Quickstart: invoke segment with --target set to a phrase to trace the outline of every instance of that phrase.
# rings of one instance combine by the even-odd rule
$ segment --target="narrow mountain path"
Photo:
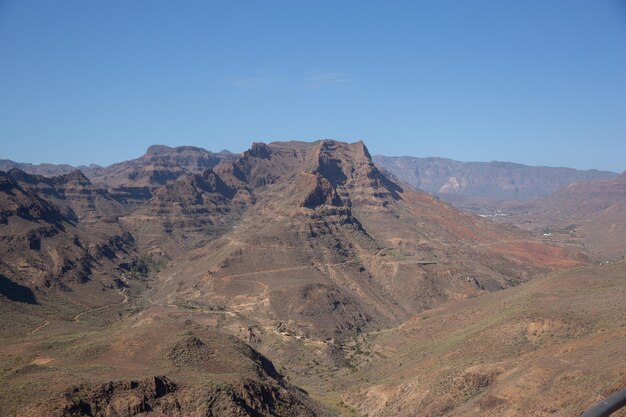
[[[284,245],[274,244],[261,244],[248,242],[238,239],[231,238],[229,242],[235,246],[251,246],[255,248],[259,248],[279,250],[284,251],[296,250],[300,250],[310,252],[324,252],[335,253],[337,250],[326,248],[319,248],[301,245],[297,246]]]
[[[27,333],[28,335],[33,334],[37,332],[47,326],[51,323],[49,320],[46,320],[43,324],[34,329]]]
[[[356,262],[360,261],[357,259],[350,260],[336,263],[330,263],[309,265],[294,267],[273,269],[260,271],[233,274],[220,277],[215,277],[216,280],[229,281],[239,278],[247,277],[283,272],[287,272],[304,270],[314,268],[318,268],[324,266],[326,267],[337,266]],[[239,281],[257,284],[264,288],[264,293],[269,294],[269,289],[266,283],[255,280],[241,280]],[[202,288],[205,288],[210,278],[209,274],[202,279]]]
[[[262,282],[254,280],[238,279],[237,280],[237,282],[244,282],[254,284],[259,286],[262,288],[262,292],[266,294],[269,293],[269,289],[268,285]],[[231,276],[226,278],[222,278],[225,280],[232,281],[234,278],[239,278]]]
[[[74,315],[73,321],[78,322],[79,322],[80,317],[88,313],[101,310],[110,307],[112,307],[124,304],[128,302],[129,298],[127,294],[126,293],[126,287],[118,292],[118,294],[122,295],[124,299],[121,302],[117,303],[113,303],[91,308],[79,313],[75,316]]]
[[[244,273],[228,275],[221,277],[215,277],[218,279],[227,280],[231,280],[235,278],[245,277],[266,274],[276,273],[281,272],[285,272],[308,269],[312,267],[313,266],[309,265],[304,266],[294,267],[274,269]],[[254,282],[259,282],[257,281],[251,281]],[[264,284],[258,283],[264,285]]]
[[[472,245],[470,246],[474,248],[479,247],[484,247],[493,246],[501,244],[521,243],[526,242],[530,242],[532,243],[533,241],[529,239],[525,239],[521,240],[520,239],[516,240],[511,240],[497,241]]]
[[[185,311],[185,313],[196,314],[221,314],[230,316],[237,317],[237,313],[229,310],[219,310],[197,309],[185,309],[179,305],[172,303],[165,304],[156,302],[151,299],[147,299],[148,302],[153,305],[164,308],[171,308],[176,309],[180,311]]]
[[[356,262],[360,261],[357,259],[350,260],[336,263],[327,263],[312,265],[308,265],[296,267],[282,268],[251,272],[236,274],[228,275],[221,277],[216,277],[216,279],[229,280],[235,278],[274,273],[309,269],[314,268],[318,266],[324,266],[328,267],[333,266],[337,266]],[[257,281],[250,281],[255,282],[266,287],[266,285]]]
[[[127,288],[120,289],[117,293],[123,296],[123,300],[118,303],[113,303],[97,307],[94,307],[80,312],[73,317],[72,321],[78,322],[81,316],[90,312],[97,311],[105,308],[124,304],[128,302],[129,298],[126,291]],[[27,333],[29,335],[33,334],[48,326],[51,322],[50,320],[46,320],[43,324],[39,326]],[[124,283],[127,284],[127,278],[122,274],[121,278]]]

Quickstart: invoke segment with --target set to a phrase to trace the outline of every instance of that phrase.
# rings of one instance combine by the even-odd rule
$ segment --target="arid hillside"
[[[187,254],[160,273],[161,283],[154,299],[166,304],[192,304],[201,307],[217,305],[256,320],[260,326],[272,328],[282,324],[295,334],[321,339],[347,337],[370,328],[393,324],[450,299],[459,299],[512,286],[557,267],[570,267],[586,262],[582,255],[537,242],[531,235],[461,212],[429,195],[399,186],[377,170],[363,143],[346,144],[329,140],[310,144],[294,143],[256,144],[236,162],[215,168],[214,174],[232,189],[228,214],[235,213],[233,202],[242,193],[241,201],[254,201],[226,233]]]
[[[135,238],[111,219],[123,210],[122,205],[114,200],[103,190],[95,187],[78,171],[62,176],[50,178],[30,175],[15,169],[5,173],[0,173],[0,272],[7,285],[22,288],[21,293],[32,292],[35,299],[38,291],[60,291],[70,292],[74,288],[90,282],[100,282],[104,289],[111,289],[120,283],[115,273],[119,266],[130,262]],[[2,286],[4,296],[12,298],[11,292]]]
[[[213,154],[198,148],[151,147],[145,156],[83,175],[79,170],[48,178],[14,169],[0,174],[0,309],[5,324],[0,331],[0,414],[36,417],[44,412],[57,416],[169,415],[227,416],[408,415],[419,405],[418,415],[471,415],[478,410],[518,410],[528,398],[493,391],[493,405],[477,403],[496,374],[478,369],[458,391],[447,389],[472,366],[492,365],[491,350],[503,343],[495,369],[513,373],[505,380],[518,384],[514,355],[524,355],[525,368],[532,369],[532,353],[562,339],[520,340],[528,332],[552,331],[566,339],[590,334],[570,312],[569,302],[557,288],[569,277],[581,277],[589,260],[581,250],[548,244],[529,232],[459,210],[435,197],[400,183],[375,166],[365,144],[327,141],[255,143],[243,155]],[[586,404],[582,391],[572,397],[572,408]],[[555,301],[542,309],[544,297]],[[593,284],[580,278],[580,287]],[[529,385],[541,382],[532,375]]]
[[[623,307],[626,301],[626,263],[611,265],[576,268],[493,294],[448,304],[420,314],[397,327],[363,335],[353,351],[352,370],[329,379],[332,388],[343,392],[343,401],[360,415],[377,416],[541,416],[578,416],[600,398],[604,398],[626,386],[626,369],[622,360],[626,354],[626,314]],[[623,411],[614,415],[625,416]]]

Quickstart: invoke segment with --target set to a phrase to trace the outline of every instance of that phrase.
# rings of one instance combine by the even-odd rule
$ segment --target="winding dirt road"
[[[82,312],[78,313],[73,319],[73,321],[78,322],[80,317],[85,314],[92,312],[101,310],[110,307],[121,305],[127,303],[129,300],[129,298],[125,291],[127,289],[125,288],[121,290],[117,293],[124,297],[123,301],[116,303],[107,304],[102,306],[91,308]]]
[[[46,322],[41,325],[27,333],[28,335],[33,334],[38,331],[42,329],[51,323],[50,322],[48,319]]]

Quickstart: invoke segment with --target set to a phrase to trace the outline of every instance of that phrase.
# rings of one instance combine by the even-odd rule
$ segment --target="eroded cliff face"
[[[0,233],[0,249],[3,255],[0,264],[0,273],[13,282],[36,289],[54,288],[69,290],[72,284],[88,282],[94,274],[109,275],[123,262],[128,262],[134,242],[133,236],[115,223],[115,216],[124,210],[121,204],[113,199],[103,190],[95,187],[79,172],[52,178],[33,176],[17,170],[0,174],[0,222],[2,226]]]

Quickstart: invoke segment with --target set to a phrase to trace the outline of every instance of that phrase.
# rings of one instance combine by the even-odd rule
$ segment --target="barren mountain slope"
[[[201,174],[204,170],[216,166],[228,154],[215,154],[204,149],[190,146],[184,146],[172,148],[162,145],[154,145],[149,147],[145,154],[139,158],[114,164],[107,167],[89,168],[85,170],[86,175],[95,182],[115,187],[120,186],[152,186],[156,184],[165,184],[166,181],[175,179],[185,173],[194,173]]]
[[[586,267],[559,272],[526,284],[476,298],[448,304],[421,314],[396,328],[363,336],[359,341],[352,372],[330,378],[328,390],[345,389],[344,401],[360,415],[373,416],[479,416],[483,417],[546,416],[578,416],[595,402],[626,386],[626,369],[622,360],[626,354],[626,314],[623,308],[626,302],[626,263],[614,265]],[[623,411],[614,415],[626,415]]]
[[[206,169],[214,167],[223,159],[233,158],[230,153],[223,153],[215,154],[202,148],[187,146],[172,148],[161,145],[154,145],[149,147],[145,155],[135,159],[118,163],[105,167],[84,167],[85,174],[96,184],[106,186],[113,195],[133,208],[138,207],[151,197],[153,192],[158,188],[182,176],[189,174],[202,174]]]
[[[202,174],[194,174],[183,176],[154,191],[152,198],[131,213],[121,218],[121,222],[137,237],[140,250],[148,250],[157,247],[169,257],[175,256],[185,249],[201,246],[223,234],[239,221],[247,207],[251,205],[253,196],[245,187],[232,187],[225,183],[219,175],[209,169]]]
[[[469,305],[488,293],[523,283],[556,269],[569,268],[588,262],[580,253],[541,243],[528,233],[460,211],[436,198],[397,183],[377,169],[363,143],[315,142],[256,143],[243,155],[206,169],[201,164],[154,156],[180,152],[157,148],[149,152],[165,172],[154,177],[140,175],[120,186],[97,185],[78,172],[50,179],[17,171],[0,175],[1,286],[0,307],[5,325],[0,330],[0,414],[34,416],[46,411],[58,416],[138,414],[152,410],[154,415],[322,415],[358,409],[357,395],[376,413],[390,412],[385,401],[368,402],[377,388],[370,384],[376,371],[386,375],[385,360],[396,357],[389,347],[378,356],[365,356],[363,344],[376,335],[394,334],[402,323],[412,327],[415,315],[434,314],[443,303],[471,298]],[[290,383],[306,387],[314,398],[331,408],[319,405]],[[288,378],[282,378],[266,358],[271,358]],[[418,353],[411,372],[421,373]],[[423,403],[427,410],[438,410],[429,399]],[[197,173],[180,167],[197,164]],[[409,373],[396,381],[403,388]],[[139,172],[154,171],[147,164]]]
[[[53,286],[65,288],[72,284],[89,281],[93,273],[107,275],[122,261],[128,262],[128,250],[133,244],[133,238],[114,222],[97,221],[97,219],[117,210],[119,206],[113,201],[109,206],[104,203],[109,197],[91,186],[87,180],[78,173],[49,179],[29,175],[17,170],[13,170],[8,173],[0,173],[0,250],[2,254],[0,268],[6,279],[26,285],[33,289],[42,289]],[[107,280],[112,283],[113,278]]]
[[[102,220],[113,221],[117,217],[127,213],[128,209],[119,201],[114,198],[105,188],[93,185],[84,175],[81,171],[75,170],[68,174],[51,177],[46,177],[39,175],[31,175],[17,169],[12,169],[8,173],[14,180],[26,187],[32,192],[57,206],[65,217],[75,222],[92,223]]]
[[[147,311],[115,320],[115,326],[104,326],[94,313],[72,322],[55,322],[44,328],[18,338],[3,338],[1,342],[0,370],[0,415],[26,417],[52,416],[59,417],[75,417],[80,416],[101,417],[145,415],[181,417],[186,416],[321,416],[329,414],[322,406],[312,400],[302,391],[286,382],[267,358],[236,338],[188,319],[170,315],[160,316]]]
[[[152,268],[149,257],[138,263],[134,239],[119,223],[84,215],[93,212],[103,194],[78,173],[49,179],[13,171],[0,174],[0,311],[3,323],[0,330],[0,415],[37,416],[100,416],[135,415],[149,412],[175,416],[202,415],[313,416],[326,414],[324,408],[308,398],[306,394],[284,381],[267,359],[234,337],[175,313],[152,307],[140,295],[151,286],[147,274]],[[208,173],[205,177],[191,177],[192,185],[218,192],[219,186]]]
[[[296,143],[256,144],[236,162],[214,169],[225,183],[250,187],[255,202],[244,213],[241,221],[225,234],[204,247],[192,251],[160,273],[161,281],[156,298],[167,304],[191,304],[199,306],[218,306],[256,320],[264,327],[286,326],[292,333],[315,338],[347,337],[369,328],[391,324],[450,299],[458,299],[515,285],[551,268],[575,266],[584,259],[559,248],[537,243],[531,236],[459,211],[425,194],[401,187],[384,176],[374,165],[363,143],[348,144],[334,141],[321,141],[310,144]]]

